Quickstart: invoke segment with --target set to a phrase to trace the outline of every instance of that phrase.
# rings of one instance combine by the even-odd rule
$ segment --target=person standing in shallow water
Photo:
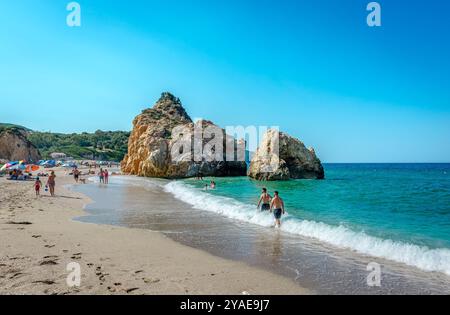
[[[257,208],[260,209],[262,210],[260,211],[269,211],[272,198],[267,192],[267,190],[268,189],[264,188],[262,189],[262,193],[259,200]]]
[[[281,218],[285,213],[285,207],[284,202],[279,196],[279,192],[275,190],[274,197],[271,202],[270,210],[271,212],[273,211],[276,223],[275,226],[281,227]]]
[[[102,168],[101,168],[98,174],[99,178],[100,184],[104,183],[104,173]]]
[[[109,173],[107,169],[105,169],[104,172],[104,182],[105,184],[109,184]]]
[[[73,169],[73,174],[75,182],[78,183],[79,179],[80,171],[76,168]]]

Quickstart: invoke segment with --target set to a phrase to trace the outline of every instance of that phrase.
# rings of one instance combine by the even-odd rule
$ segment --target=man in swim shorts
[[[261,211],[269,211],[270,209],[270,205],[272,197],[267,193],[267,189],[263,187],[262,192],[257,208],[259,209],[260,207]]]
[[[284,202],[279,196],[279,192],[275,191],[270,207],[270,211],[272,212],[273,211],[276,223],[275,227],[276,226],[281,227],[281,218],[285,213],[285,207]]]

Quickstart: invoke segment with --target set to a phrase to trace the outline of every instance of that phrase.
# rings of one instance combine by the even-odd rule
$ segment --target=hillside
[[[128,139],[131,132],[119,131],[101,131],[99,130],[94,133],[68,134],[45,132],[41,132],[33,131],[25,127],[13,124],[0,123],[0,133],[5,132],[22,136],[28,141],[32,143],[39,151],[43,159],[50,159],[50,154],[56,152],[65,154],[76,159],[92,159],[108,161],[121,161],[127,152],[128,148]]]
[[[128,144],[129,132],[119,131],[109,131],[105,132],[99,130],[94,133],[69,134],[65,134],[45,132],[30,132],[27,137],[40,151],[44,159],[49,159],[51,153],[58,152],[64,153],[68,156],[78,159],[92,159],[108,161],[121,161],[127,152]]]
[[[6,161],[17,160],[33,161],[36,162],[40,160],[41,156],[39,151],[27,138],[27,132],[20,128],[16,126],[10,125],[2,125],[0,128],[0,157],[1,163],[5,163]]]

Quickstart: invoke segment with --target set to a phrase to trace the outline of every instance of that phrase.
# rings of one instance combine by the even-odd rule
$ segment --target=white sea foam
[[[349,249],[359,253],[375,257],[382,258],[416,267],[426,271],[432,271],[443,272],[450,276],[450,250],[445,248],[439,249],[432,249],[422,246],[370,236],[363,232],[356,232],[344,226],[334,226],[319,222],[303,220],[287,215],[283,220],[282,230],[291,233],[318,240],[340,248]],[[256,211],[255,206],[248,205],[231,198],[213,195],[189,186],[182,182],[172,182],[164,186],[165,191],[190,204],[197,209],[213,212],[237,220],[268,227],[273,225],[273,219],[271,215]]]

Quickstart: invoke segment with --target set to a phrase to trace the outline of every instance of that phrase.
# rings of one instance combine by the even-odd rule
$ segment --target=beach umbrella
[[[7,164],[4,164],[0,169],[0,171],[2,171],[6,170],[7,166]]]
[[[15,165],[15,164],[8,163],[6,164],[2,167],[2,170],[7,170],[11,167]]]
[[[12,165],[6,168],[8,170],[25,170],[26,166],[25,166],[21,164],[14,164],[16,165]]]
[[[27,165],[25,170],[27,173],[31,173],[39,170],[40,168],[40,167],[36,165],[33,165],[29,164],[31,165]]]

